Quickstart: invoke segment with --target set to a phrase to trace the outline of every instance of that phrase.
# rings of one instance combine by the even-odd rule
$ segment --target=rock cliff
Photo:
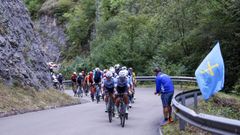
[[[45,89],[51,85],[51,79],[49,74],[47,65],[46,63],[50,60],[45,53],[42,48],[44,43],[42,42],[39,34],[36,30],[32,22],[28,12],[25,6],[21,0],[0,0],[0,76],[1,80],[0,81],[10,85],[16,84],[18,85],[25,86],[25,85],[33,87],[37,89]]]

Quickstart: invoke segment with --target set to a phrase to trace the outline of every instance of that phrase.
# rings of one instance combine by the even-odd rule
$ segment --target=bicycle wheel
[[[95,86],[96,90],[96,100],[98,104],[100,101],[99,89],[98,85]]]
[[[122,120],[121,124],[123,128],[125,125],[125,114],[120,114],[122,115],[121,122]]]
[[[112,121],[112,114],[111,110],[108,111],[109,120],[110,124]]]
[[[121,126],[124,127],[125,125],[125,117],[126,119],[125,114],[125,109],[123,101],[122,100],[120,112],[121,120]]]
[[[109,103],[108,112],[109,120],[110,124],[112,121],[113,114],[112,109],[112,102],[110,98]]]
[[[97,101],[98,104],[100,101],[100,97],[98,93],[97,93],[96,97]]]

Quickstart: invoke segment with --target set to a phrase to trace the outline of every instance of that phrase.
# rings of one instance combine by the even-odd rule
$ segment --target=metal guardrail
[[[194,107],[197,108],[198,98],[198,96],[202,93],[198,90],[192,90],[190,91],[186,91],[178,94],[174,97],[172,102],[173,104],[173,111],[179,121],[179,124],[180,130],[184,130],[185,128],[186,123],[188,123],[192,125],[197,127],[215,134],[230,135],[235,135],[240,134],[240,121],[226,118],[222,117],[212,116],[214,115],[209,115],[201,113],[197,114],[196,112],[185,106],[187,98],[188,99],[189,99],[193,98]],[[191,82],[195,83],[197,78],[193,77],[172,76],[171,75],[171,79],[176,82]],[[137,76],[136,79],[141,82],[148,81],[155,81],[155,76]],[[67,80],[63,82],[65,83],[63,84],[71,84],[71,80]]]
[[[240,121],[238,120],[229,119],[227,118],[214,116],[201,113],[198,114],[194,111],[186,107],[186,100],[189,99],[193,98],[193,103],[195,108],[197,108],[198,100],[198,96],[202,94],[201,93],[200,90],[190,90],[192,91],[187,91],[177,94],[173,99],[173,110],[175,114],[179,120],[179,124],[180,130],[184,130],[185,128],[186,123],[188,123],[194,126],[210,132],[215,134],[230,135],[240,135]],[[197,78],[193,77],[172,76],[171,75],[171,79],[176,82],[195,82],[196,84],[196,79]],[[155,80],[155,76],[138,76],[136,77],[138,81],[153,81]]]
[[[196,78],[194,77],[189,77],[175,76],[170,76],[173,81],[180,82],[196,82]],[[155,78],[157,77],[153,76],[137,76],[136,79],[141,82],[142,81],[155,81]]]
[[[194,126],[210,132],[215,134],[230,135],[235,135],[240,134],[240,121],[226,118],[222,117],[212,116],[214,115],[209,115],[201,113],[198,114],[194,111],[190,109],[185,106],[186,100],[191,98],[194,97],[194,104],[195,108],[197,107],[197,103],[198,95],[202,95],[201,94],[200,90],[190,90],[192,91],[188,91],[177,94],[173,99],[173,111],[179,120],[179,126],[180,130],[184,130],[185,128],[186,123],[188,123]]]

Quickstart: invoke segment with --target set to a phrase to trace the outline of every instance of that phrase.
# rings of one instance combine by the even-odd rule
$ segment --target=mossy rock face
[[[7,20],[4,16],[4,15],[0,10],[0,36],[6,35],[7,33],[7,27],[6,29]]]
[[[58,7],[58,1],[60,0],[46,0],[43,4],[39,12],[42,13],[47,14],[45,13],[51,14],[55,11],[53,10]]]
[[[0,23],[0,35],[6,35],[7,33],[6,29],[2,26],[1,25]]]
[[[46,0],[42,5],[41,9],[39,11],[40,14],[45,14],[46,16],[46,14],[50,15],[54,15],[60,12],[62,12],[62,14],[66,12],[73,6],[74,6],[74,2],[71,0]]]

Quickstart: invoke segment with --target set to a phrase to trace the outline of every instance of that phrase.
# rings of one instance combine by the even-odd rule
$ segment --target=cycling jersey
[[[112,78],[109,80],[105,79],[102,87],[103,87],[106,92],[110,92],[113,93],[114,91],[114,83],[115,83],[113,78]]]
[[[118,76],[116,86],[118,94],[119,93],[127,93],[128,91],[129,85],[127,77],[119,77]]]

